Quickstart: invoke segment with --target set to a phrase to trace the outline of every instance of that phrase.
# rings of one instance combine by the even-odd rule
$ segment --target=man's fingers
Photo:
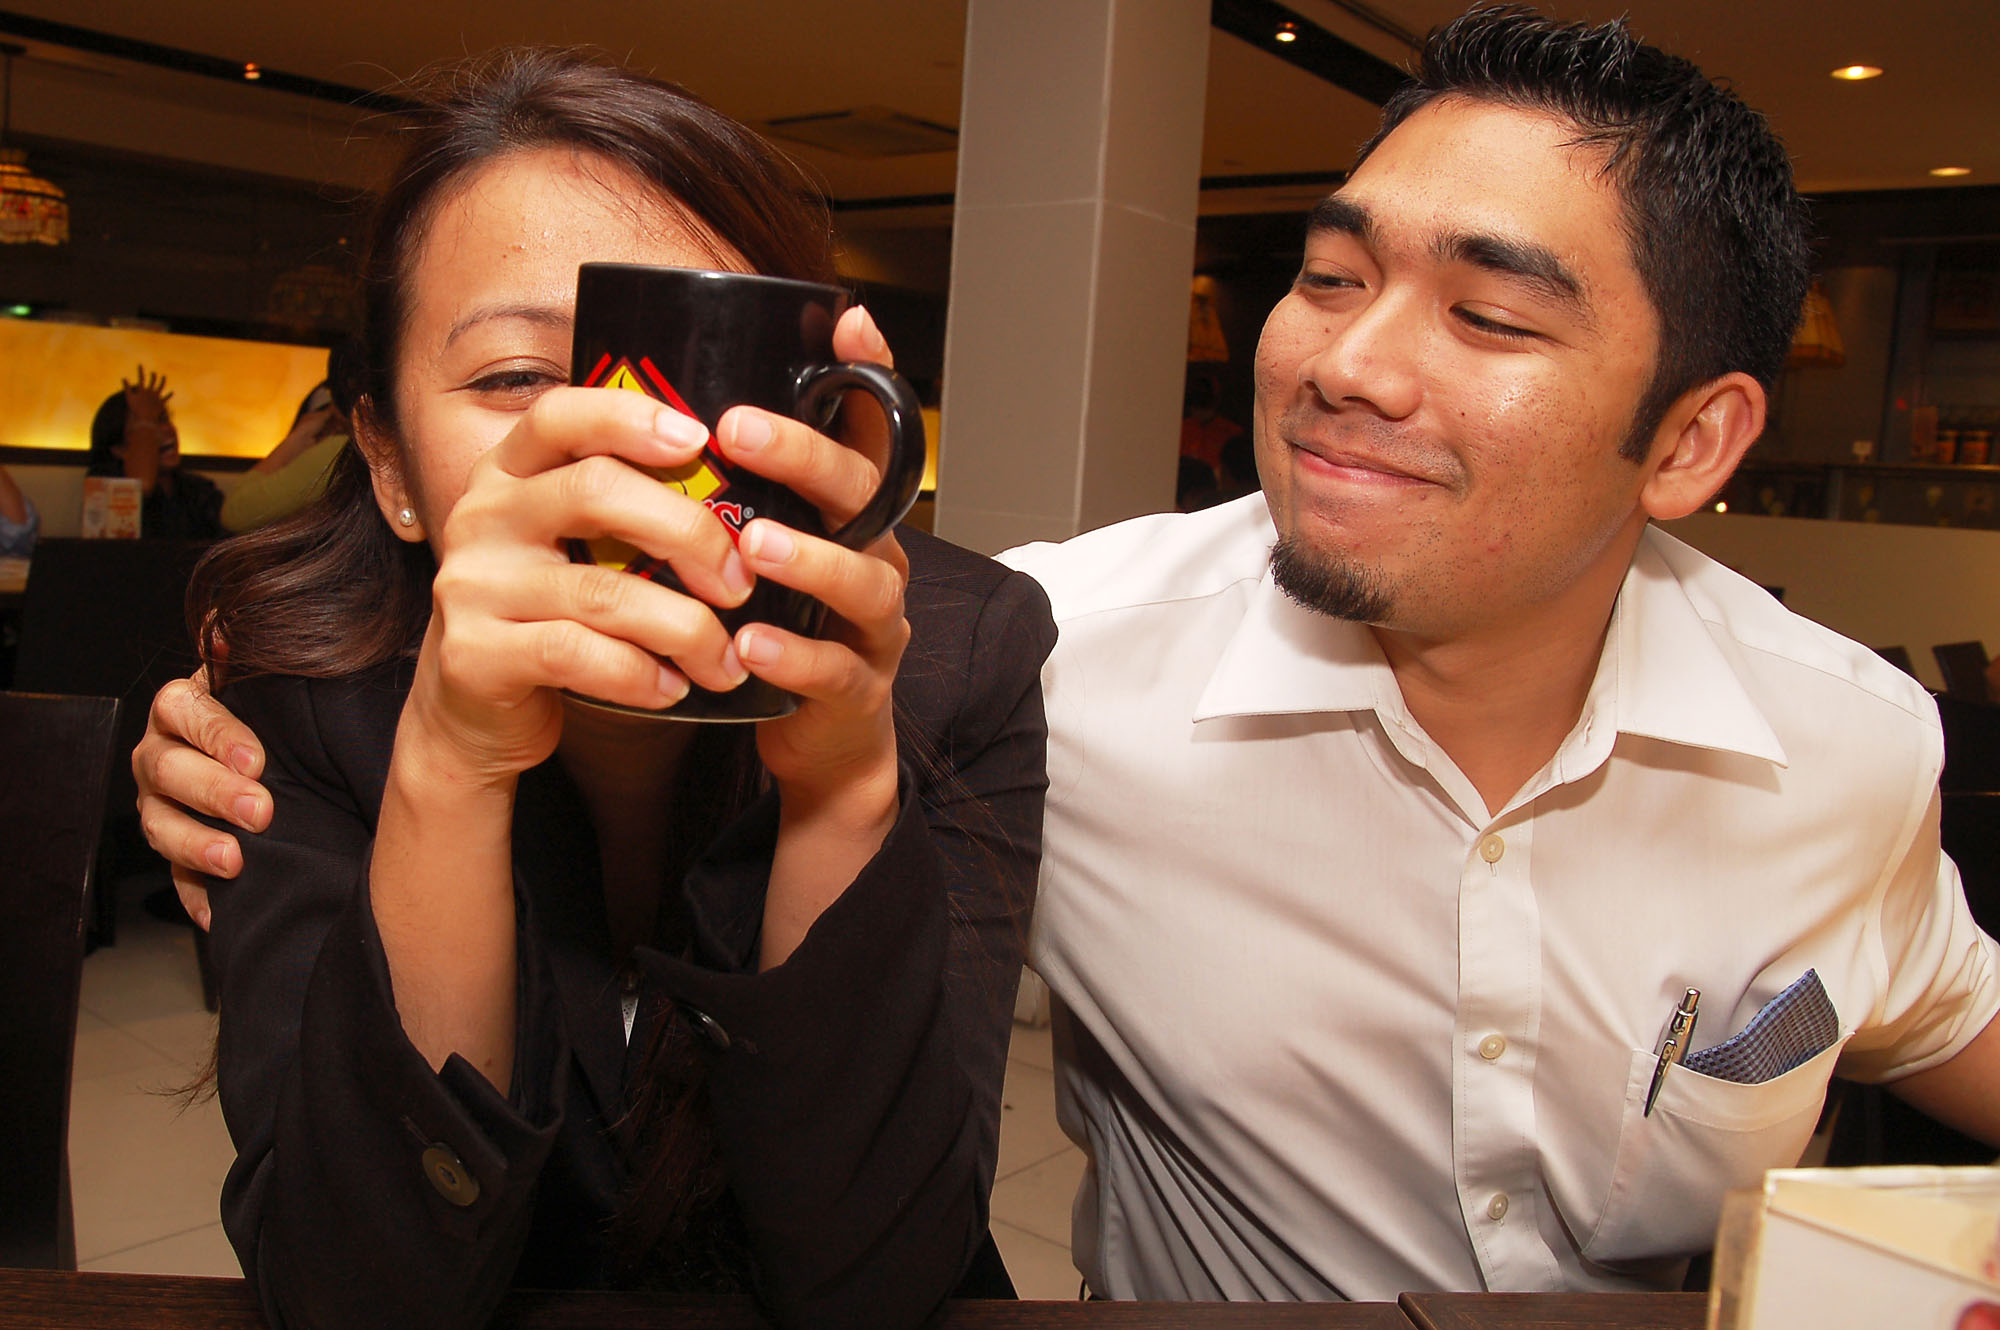
[[[148,843],[177,870],[223,878],[234,878],[242,869],[241,848],[234,836],[214,829],[190,816],[180,806],[157,797],[141,799],[139,806],[140,825]]]
[[[192,920],[205,931],[211,927],[211,915],[205,879],[175,865],[171,873],[175,889],[184,909]]]
[[[205,674],[193,679],[175,681],[165,686],[154,700],[149,728],[170,739],[182,740],[243,777],[254,780],[261,776],[266,756],[257,736],[225,707],[207,694]],[[219,816],[228,815],[222,809],[209,809]]]

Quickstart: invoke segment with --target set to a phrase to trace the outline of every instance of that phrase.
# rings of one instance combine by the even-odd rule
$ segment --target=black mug
[[[579,386],[639,390],[697,419],[710,430],[710,447],[686,466],[646,471],[707,506],[734,535],[758,516],[855,548],[865,547],[902,519],[916,498],[925,464],[925,440],[919,402],[905,380],[880,365],[836,362],[831,345],[834,326],[849,302],[839,287],[752,274],[608,263],[586,263],[579,268],[571,382]],[[829,532],[816,507],[781,485],[724,461],[713,448],[713,430],[729,407],[750,404],[826,429],[843,391],[864,390],[878,399],[887,420],[891,448],[879,489],[858,514],[838,529]],[[708,721],[753,721],[790,714],[798,698],[753,676],[733,691],[713,692],[696,686],[671,709],[645,711],[585,698],[594,705],[663,718]],[[747,623],[766,623],[806,636],[819,636],[826,607],[805,594],[761,578],[743,605],[715,611],[730,635]],[[682,591],[686,590],[666,564],[618,540],[568,541],[572,560],[620,568]]]

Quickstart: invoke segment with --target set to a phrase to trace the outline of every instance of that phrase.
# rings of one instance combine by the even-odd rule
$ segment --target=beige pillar
[[[1029,540],[1058,539],[1135,514],[1172,508],[1183,377],[1209,42],[1209,0],[969,0],[950,292],[943,383],[943,443],[937,517],[939,535],[988,553]]]

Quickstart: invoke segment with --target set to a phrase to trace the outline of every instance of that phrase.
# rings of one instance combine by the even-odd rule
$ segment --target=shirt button
[[[1489,834],[1479,842],[1478,851],[1481,857],[1489,864],[1497,863],[1504,855],[1506,846],[1503,838],[1497,834]]]
[[[425,1174],[439,1193],[452,1204],[462,1207],[469,1206],[476,1202],[480,1193],[479,1183],[450,1148],[442,1143],[434,1143],[424,1151],[421,1160]]]
[[[1481,1057],[1489,1061],[1496,1060],[1502,1056],[1507,1048],[1508,1042],[1504,1036],[1496,1033],[1487,1035],[1477,1046]]]
[[[1486,1209],[1487,1216],[1494,1221],[1499,1221],[1503,1219],[1509,1210],[1509,1199],[1505,1193],[1495,1193],[1488,1201]]]

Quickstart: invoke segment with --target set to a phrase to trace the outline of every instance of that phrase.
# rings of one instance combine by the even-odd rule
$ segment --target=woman
[[[221,987],[218,1088],[239,1157],[223,1190],[224,1224],[274,1324],[481,1325],[509,1284],[750,1289],[782,1323],[915,1325],[991,1253],[986,1225],[1008,1022],[1039,843],[1043,737],[1037,674],[1054,634],[1033,583],[929,538],[888,536],[860,553],[760,520],[733,543],[713,515],[624,463],[669,467],[695,455],[706,431],[637,393],[567,388],[576,265],[593,260],[730,268],[824,281],[831,275],[828,222],[798,181],[756,136],[676,90],[560,52],[509,52],[467,68],[435,98],[381,202],[363,274],[367,328],[354,438],[312,509],[220,548],[195,580],[209,669],[269,752],[270,829],[242,841],[242,874],[213,892],[212,953]],[[833,523],[856,510],[877,481],[868,460],[789,419],[737,407],[716,431],[724,455],[807,494]],[[804,698],[796,714],[749,728],[636,721],[564,702],[562,689],[647,709],[754,673]],[[765,576],[823,599],[839,629],[821,643],[753,624],[728,637],[713,614]],[[669,560],[691,595],[562,557],[562,538],[610,534]],[[838,326],[837,354],[886,359],[881,337],[858,309]]]
[[[121,381],[121,389],[104,400],[93,417],[87,475],[132,477],[140,482],[142,495],[140,534],[150,539],[209,540],[224,535],[219,516],[224,498],[215,483],[182,467],[178,433],[167,404],[174,394],[165,388],[164,374],[148,374],[141,365],[134,381]]]

